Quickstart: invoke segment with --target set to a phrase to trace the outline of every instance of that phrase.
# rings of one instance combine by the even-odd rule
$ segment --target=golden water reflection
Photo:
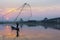
[[[60,31],[59,30],[54,30],[54,29],[41,29],[40,27],[38,28],[36,26],[35,28],[28,28],[28,27],[25,28],[24,26],[23,29],[21,30],[21,32],[19,32],[19,35],[21,35],[19,36],[20,39],[24,39],[25,40],[26,37],[28,40],[60,40]],[[0,30],[0,37],[6,37],[6,38],[16,38],[16,33],[15,33],[16,31],[13,30],[13,31],[11,29],[10,26],[7,26],[4,28],[4,30]],[[39,29],[40,28],[40,29]]]

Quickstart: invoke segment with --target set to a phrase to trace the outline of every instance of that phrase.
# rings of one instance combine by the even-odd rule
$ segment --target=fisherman
[[[19,24],[17,23],[16,22],[17,27],[16,25],[16,33],[17,33],[16,37],[20,36],[19,35],[19,27],[18,29]]]

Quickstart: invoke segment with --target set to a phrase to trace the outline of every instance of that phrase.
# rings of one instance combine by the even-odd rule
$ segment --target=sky
[[[21,6],[25,3],[28,3],[31,7],[32,11],[32,15],[31,19],[41,20],[45,18],[45,17],[49,18],[53,18],[60,17],[59,13],[60,15],[60,0],[0,0],[0,14],[2,15],[6,15],[4,14],[11,12],[9,11],[15,10],[17,11],[16,8],[21,7],[23,7]],[[9,18],[7,15],[8,18],[6,18],[7,20],[11,18],[12,19],[14,13],[12,13]],[[28,14],[27,13],[29,13],[27,9],[27,12],[26,14],[29,15],[30,17],[30,14]],[[26,16],[25,14],[21,16]],[[17,14],[16,12],[15,16]],[[26,8],[27,8],[27,7],[26,6]],[[15,12],[16,11],[14,11],[14,12]],[[27,17],[25,17],[25,18],[26,18]]]

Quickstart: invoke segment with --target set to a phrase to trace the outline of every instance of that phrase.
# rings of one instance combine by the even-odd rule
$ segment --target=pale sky
[[[0,0],[0,8],[11,7],[16,7],[17,6],[18,7],[22,5],[22,4],[26,2],[30,4],[32,5],[30,6],[45,6],[43,7],[48,6],[60,6],[60,0]]]
[[[0,14],[5,14],[15,8],[21,7],[26,1],[29,5],[30,3],[31,9],[32,7],[32,12],[33,16],[32,19],[39,19],[40,20],[46,17],[51,18],[60,17],[60,0],[0,0]],[[10,15],[12,19],[13,14],[12,17],[11,15]],[[28,13],[28,12],[27,11],[27,13]],[[9,19],[10,19],[10,18],[9,17]]]

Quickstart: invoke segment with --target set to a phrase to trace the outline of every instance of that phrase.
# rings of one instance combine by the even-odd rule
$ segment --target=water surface
[[[30,27],[26,25],[23,25],[22,30],[19,25],[20,30],[19,35],[20,35],[18,39],[18,40],[20,39],[23,40],[60,40],[60,30],[56,29],[50,28],[45,29],[44,26],[38,25],[40,26],[30,26]],[[12,24],[5,24],[7,25],[3,24],[5,25],[0,25],[0,39],[2,40],[3,40],[4,37],[5,39],[5,40],[11,39],[12,40],[16,38],[15,36],[16,36],[16,31],[14,29],[12,32],[11,27]],[[12,25],[15,26],[17,25]],[[51,27],[53,27],[52,25]],[[3,39],[1,39],[1,38],[2,38]],[[7,39],[7,38],[8,38],[9,39]],[[16,39],[16,40],[17,40],[17,39]]]

